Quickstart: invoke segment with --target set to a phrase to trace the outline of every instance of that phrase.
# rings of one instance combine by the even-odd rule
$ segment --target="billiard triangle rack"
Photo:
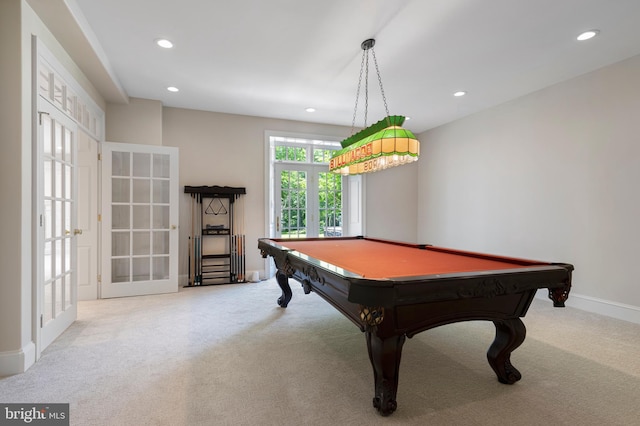
[[[190,219],[191,223],[189,239],[189,280],[186,287],[246,282],[244,219],[244,197],[247,188],[241,187],[217,186],[184,186],[184,192],[191,195],[190,212]]]

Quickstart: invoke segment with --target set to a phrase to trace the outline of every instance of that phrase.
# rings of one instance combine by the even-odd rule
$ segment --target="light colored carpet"
[[[640,326],[570,308],[554,309],[549,301],[536,299],[524,321],[528,331],[526,342],[512,354],[512,363],[522,372],[523,380],[511,386],[500,384],[486,361],[486,351],[493,339],[494,326],[487,322],[468,322],[439,327],[408,339],[404,346],[398,394],[398,410],[390,417],[380,417],[372,406],[373,376],[362,332],[316,294],[304,295],[298,284],[293,281],[294,298],[287,309],[277,307],[278,287],[274,279],[257,283],[183,289],[175,294],[80,302],[78,320],[44,352],[40,361],[23,374],[0,379],[0,401],[27,403],[69,402],[72,425],[495,425],[640,425]]]

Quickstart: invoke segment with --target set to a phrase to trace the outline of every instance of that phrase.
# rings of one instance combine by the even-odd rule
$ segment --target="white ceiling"
[[[64,0],[100,57],[103,65],[128,96],[162,101],[164,106],[345,125],[352,123],[362,51],[360,45],[366,38],[376,38],[375,50],[390,114],[411,116],[405,126],[417,133],[624,59],[640,54],[640,0],[203,0]],[[384,117],[385,111],[372,61],[369,73],[369,124]],[[588,29],[600,29],[600,35],[591,41],[577,42],[574,37]],[[153,44],[158,37],[172,40],[176,46],[168,51]],[[363,126],[364,99],[360,98],[356,126]],[[469,92],[464,98],[454,98],[452,94],[460,89]],[[178,93],[167,92],[168,85],[180,88]],[[304,112],[307,107],[317,108],[315,113]],[[117,103],[106,91],[102,95]]]

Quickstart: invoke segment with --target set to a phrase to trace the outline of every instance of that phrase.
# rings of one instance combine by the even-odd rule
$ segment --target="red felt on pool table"
[[[441,252],[436,248],[421,249],[410,245],[396,245],[368,239],[326,239],[299,241],[293,240],[287,241],[280,240],[280,244],[288,248],[339,267],[367,278],[373,279],[453,273],[494,270],[500,270],[534,266],[538,264],[546,264],[506,258],[502,261],[487,259],[470,254]]]

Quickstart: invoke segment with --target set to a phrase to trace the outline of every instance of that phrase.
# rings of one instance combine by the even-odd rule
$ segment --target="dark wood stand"
[[[246,194],[246,188],[220,186],[185,186],[184,192],[190,194],[192,203],[191,222],[191,233],[189,239],[189,283],[186,287],[244,282],[246,278],[245,273],[245,252],[244,235],[238,232],[235,204],[242,195]],[[206,239],[224,239],[217,250],[211,251],[207,249]],[[216,218],[215,222],[209,218]]]

